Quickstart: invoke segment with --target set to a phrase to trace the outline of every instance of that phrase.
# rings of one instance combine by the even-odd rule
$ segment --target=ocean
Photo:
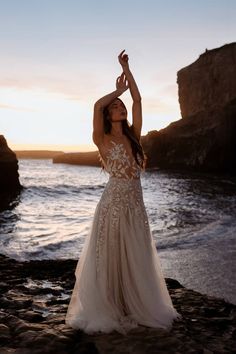
[[[150,225],[160,259],[164,276],[176,279],[185,286],[209,295],[217,296],[236,304],[236,180],[232,177],[174,171],[153,170],[142,173],[141,180],[143,190],[144,202],[146,207]],[[7,255],[18,260],[65,259],[79,259],[82,248],[92,220],[96,205],[100,198],[109,176],[98,167],[80,166],[61,164],[53,164],[52,160],[20,159],[19,164],[20,183],[25,187],[17,199],[15,207],[0,213],[0,253]]]

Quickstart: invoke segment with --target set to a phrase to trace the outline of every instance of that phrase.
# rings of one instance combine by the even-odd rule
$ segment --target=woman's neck
[[[122,126],[121,124],[117,125],[114,125],[113,123],[112,128],[110,134],[115,137],[121,137],[125,134],[123,134]]]
[[[124,136],[124,134],[122,133],[112,133],[111,131],[110,135],[114,137],[120,138]]]

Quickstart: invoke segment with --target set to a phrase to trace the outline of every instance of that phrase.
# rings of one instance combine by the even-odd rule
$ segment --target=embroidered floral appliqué
[[[108,153],[106,157],[106,161],[105,163],[99,154],[100,161],[101,160],[104,162],[106,170],[110,175],[115,177],[131,179],[138,178],[140,177],[140,166],[138,165],[133,157],[129,157],[123,143],[117,143],[113,141],[111,141],[112,145],[113,145],[108,151]],[[139,155],[138,158],[140,158]]]
[[[105,241],[106,223],[108,216],[112,219],[107,221],[110,222],[111,227],[109,230],[109,243],[110,247],[116,247],[116,242],[118,242],[117,236],[119,232],[119,223],[121,211],[127,214],[129,210],[133,213],[134,219],[143,220],[144,228],[148,237],[150,231],[148,218],[143,200],[142,190],[140,180],[141,179],[125,180],[111,176],[105,188],[100,201],[100,211],[98,221],[98,231],[96,247],[96,263],[97,273],[99,273],[99,267],[100,259],[103,247]]]
[[[150,232],[148,219],[143,200],[142,189],[140,179],[140,167],[132,156],[129,156],[123,143],[117,143],[111,140],[112,147],[107,150],[106,161],[98,154],[99,159],[103,162],[106,170],[110,176],[109,180],[104,190],[100,201],[98,223],[98,232],[96,246],[96,263],[97,275],[99,274],[101,259],[104,248],[104,243],[107,236],[106,233],[108,225],[107,222],[109,223],[109,247],[116,248],[119,240],[119,225],[121,212],[127,214],[127,216],[130,211],[133,215],[134,219],[143,220],[144,228],[145,232],[148,238]]]

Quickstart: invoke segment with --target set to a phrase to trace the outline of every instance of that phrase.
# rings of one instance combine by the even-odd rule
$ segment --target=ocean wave
[[[39,196],[54,196],[63,195],[61,196],[68,195],[78,195],[82,193],[84,194],[85,193],[92,194],[97,191],[99,191],[104,188],[104,185],[97,185],[93,186],[87,185],[82,185],[78,186],[65,184],[60,184],[51,186],[39,185],[29,185],[24,187],[23,194],[28,196],[26,197]]]

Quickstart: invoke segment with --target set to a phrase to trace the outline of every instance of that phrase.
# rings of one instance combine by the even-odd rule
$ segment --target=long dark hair
[[[127,119],[123,120],[122,121],[122,130],[123,134],[127,136],[131,143],[132,152],[135,159],[137,163],[141,168],[143,171],[145,168],[147,157],[145,154],[142,146],[141,143],[137,137],[133,128]],[[108,108],[109,104],[108,106],[104,107],[103,112],[104,134],[108,134],[111,132],[112,124],[109,118],[110,118]],[[101,165],[102,163],[102,167],[104,170],[104,165],[102,160],[100,159]],[[125,108],[126,108],[123,102],[120,98],[117,97],[116,99],[120,100],[123,104]],[[138,158],[139,155],[139,160]]]

